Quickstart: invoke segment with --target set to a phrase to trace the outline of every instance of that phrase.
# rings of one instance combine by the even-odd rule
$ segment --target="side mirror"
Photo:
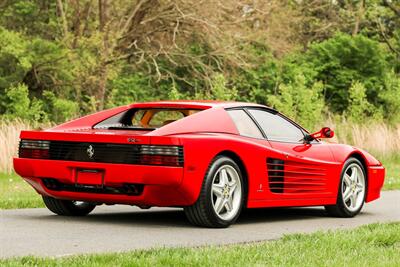
[[[310,134],[306,136],[305,135],[304,141],[307,143],[313,140],[323,138],[332,138],[334,135],[334,131],[332,130],[328,127],[323,127],[320,131]]]

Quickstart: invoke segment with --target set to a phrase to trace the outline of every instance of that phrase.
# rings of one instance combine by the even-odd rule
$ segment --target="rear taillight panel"
[[[33,140],[21,140],[19,147],[19,158],[43,159],[73,161],[129,164],[152,165],[181,167],[184,163],[183,150],[183,146],[161,145],[142,145],[120,144],[91,143],[55,141]]]
[[[179,146],[152,145],[141,145],[140,155],[141,164],[150,165],[176,166],[183,166],[183,147]]]
[[[49,158],[50,141],[34,140],[21,140],[20,144],[19,145],[19,157],[22,158],[47,159]]]

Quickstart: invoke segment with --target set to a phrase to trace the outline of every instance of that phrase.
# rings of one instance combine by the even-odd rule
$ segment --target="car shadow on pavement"
[[[164,226],[173,227],[191,227],[185,216],[185,215],[182,209],[173,210],[169,209],[167,210],[161,210],[131,211],[119,211],[113,212],[113,211],[97,213],[93,213],[83,217],[76,217],[58,216],[49,212],[49,215],[41,216],[24,216],[30,220],[50,221],[57,222],[69,222],[73,223],[75,222],[93,224],[99,225],[110,224],[133,226],[160,227]]]
[[[239,224],[263,223],[268,222],[286,221],[293,220],[297,220],[314,219],[319,217],[324,218],[328,216],[324,208],[320,207],[300,207],[302,208],[294,207],[296,208],[288,207],[282,207],[278,208],[267,208],[247,209],[243,211],[237,222]]]
[[[69,217],[53,215],[39,216],[32,216],[26,215],[27,219],[41,220],[58,222],[87,222],[93,224],[113,224],[134,226],[159,227],[193,227],[188,221],[182,209],[178,209],[136,210],[131,211],[127,210],[116,210],[114,213],[111,208],[106,211],[96,212],[84,217]],[[307,207],[303,208],[270,208],[248,209],[243,210],[241,215],[236,223],[239,225],[265,223],[271,222],[302,220],[319,218],[324,218],[328,216],[323,207]]]

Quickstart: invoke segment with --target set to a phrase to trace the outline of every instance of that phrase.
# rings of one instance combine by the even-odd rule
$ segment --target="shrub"
[[[348,90],[353,82],[358,81],[362,81],[365,87],[365,92],[368,102],[378,107],[382,104],[376,96],[380,94],[384,89],[384,83],[385,75],[389,68],[386,58],[386,53],[379,43],[362,35],[351,36],[346,34],[338,33],[333,37],[325,41],[311,45],[309,50],[305,55],[303,59],[303,65],[316,71],[315,79],[323,82],[325,86],[325,98],[333,112],[341,112],[345,111],[350,103]]]
[[[211,95],[209,98],[222,101],[233,101],[237,99],[238,97],[238,93],[235,87],[231,88],[227,88],[226,84],[226,80],[223,74],[217,73],[219,74],[214,75],[214,76],[211,82]]]
[[[49,91],[43,91],[43,97],[46,102],[46,112],[49,119],[53,122],[63,122],[71,119],[79,115],[79,108],[78,103],[65,99],[56,97],[54,93]]]
[[[106,107],[111,107],[130,104],[136,102],[144,102],[155,98],[154,94],[155,90],[149,85],[150,81],[143,76],[140,72],[136,74],[125,74],[117,78],[110,83],[112,88],[110,93],[107,98],[107,102]]]
[[[395,74],[394,72],[389,72],[385,79],[385,86],[386,90],[382,91],[379,96],[383,103],[382,108],[386,118],[392,123],[396,123],[400,122],[400,77]]]
[[[5,89],[10,87],[22,81],[26,73],[31,67],[31,60],[29,54],[27,51],[27,47],[29,43],[18,33],[12,32],[0,27],[0,93]]]
[[[295,77],[294,81],[287,84],[282,84],[279,86],[277,94],[268,97],[268,104],[275,108],[284,114],[298,122],[306,128],[310,129],[312,128],[321,121],[324,107],[324,100],[322,95],[323,87],[322,83],[318,82],[314,83],[312,87],[307,87],[305,78],[302,74]]]
[[[30,121],[37,122],[47,121],[47,114],[43,110],[43,105],[42,101],[35,98],[30,101],[28,87],[23,84],[19,84],[16,86],[11,87],[6,90],[6,99],[5,108],[6,106],[5,116],[9,118],[19,118]]]
[[[379,118],[381,113],[373,105],[368,102],[366,95],[366,90],[363,84],[359,82],[354,82],[349,89],[349,104],[345,113],[346,117],[352,122],[356,122],[359,123],[365,121],[365,117],[374,117],[377,119]]]

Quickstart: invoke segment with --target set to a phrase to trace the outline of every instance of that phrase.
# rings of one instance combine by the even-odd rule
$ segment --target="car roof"
[[[227,101],[203,100],[174,100],[170,101],[156,101],[150,102],[136,103],[129,106],[135,108],[154,108],[165,107],[178,108],[182,107],[183,108],[206,109],[216,107],[228,108],[239,107],[249,106],[256,107],[266,107],[259,104],[243,102]]]

